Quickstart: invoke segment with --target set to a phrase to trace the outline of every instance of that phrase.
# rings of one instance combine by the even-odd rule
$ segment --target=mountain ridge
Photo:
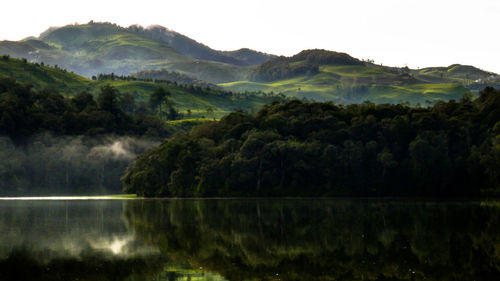
[[[41,33],[38,38],[29,37],[25,40],[17,41],[0,41],[0,54],[7,54],[19,58],[26,58],[32,62],[43,62],[69,69],[86,77],[90,77],[99,73],[109,73],[113,72],[119,75],[128,75],[139,71],[157,69],[165,69],[179,72],[200,80],[207,80],[211,83],[229,82],[245,77],[251,67],[275,56],[247,49],[241,49],[233,51],[217,51],[181,34],[161,26],[153,26],[145,28],[138,25],[123,27],[108,22],[98,23],[92,21],[85,24],[68,25],[60,27],[52,27]]]

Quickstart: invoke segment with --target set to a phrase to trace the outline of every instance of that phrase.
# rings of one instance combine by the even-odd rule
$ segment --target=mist
[[[35,136],[21,145],[16,144],[8,137],[4,136],[0,137],[0,196],[29,196],[52,195],[93,195],[121,193],[121,185],[120,178],[128,165],[132,163],[136,156],[160,143],[149,139],[126,137],[109,136],[89,137],[85,136],[59,137],[46,133]]]
[[[157,280],[148,276],[154,276],[163,269],[166,259],[160,255],[159,249],[137,240],[133,231],[127,225],[123,215],[123,202],[118,200],[102,201],[93,200],[83,201],[67,201],[63,200],[47,201],[21,201],[13,200],[3,202],[0,212],[0,268],[0,280],[30,281],[35,280],[45,281],[70,280],[128,280]]]

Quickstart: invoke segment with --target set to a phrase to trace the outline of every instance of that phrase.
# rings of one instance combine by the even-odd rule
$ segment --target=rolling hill
[[[408,102],[412,104],[427,104],[442,100],[459,99],[465,94],[471,93],[474,89],[467,87],[479,79],[488,77],[493,74],[471,66],[455,65],[448,67],[413,70],[406,68],[385,67],[356,59],[346,54],[322,50],[307,50],[291,57],[279,57],[269,60],[258,67],[249,75],[249,80],[218,84],[219,86],[235,91],[251,91],[280,92],[288,96],[324,101],[332,100],[341,103],[360,103],[366,101],[370,101],[378,103],[391,103]]]
[[[156,88],[161,86],[171,93],[171,98],[176,109],[188,118],[197,118],[201,117],[218,118],[238,109],[250,111],[259,109],[264,105],[282,99],[277,96],[273,96],[260,93],[246,93],[242,94],[225,91],[215,88],[179,84],[167,81],[155,82],[142,80],[131,77],[118,77],[92,80],[63,69],[35,63],[30,63],[25,60],[12,58],[5,55],[0,57],[0,78],[11,77],[22,83],[31,83],[37,89],[48,87],[56,88],[66,96],[73,96],[82,91],[86,91],[96,95],[102,86],[109,85],[113,86],[123,93],[130,93],[134,95],[136,102],[144,102],[148,100],[149,96]]]
[[[90,22],[86,24],[72,25],[56,28],[51,28],[44,32],[37,38],[31,37],[25,40],[17,41],[0,41],[0,54],[8,54],[17,58],[25,58],[32,62],[42,62],[73,71],[83,76],[90,77],[99,73],[114,73],[120,75],[127,75],[141,70],[162,69],[179,72],[195,78],[213,83],[227,82],[244,79],[254,65],[260,64],[274,56],[247,49],[242,49],[230,52],[214,50],[183,35],[160,26],[154,26],[146,28],[136,25],[125,28],[115,24]]]

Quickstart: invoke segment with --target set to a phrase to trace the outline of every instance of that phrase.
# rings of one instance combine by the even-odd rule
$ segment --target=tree
[[[121,110],[127,113],[132,114],[134,113],[135,105],[135,97],[133,94],[129,93],[124,93],[119,96],[118,102]]]
[[[81,92],[71,99],[71,103],[79,113],[89,106],[95,107],[97,105],[96,104],[93,97],[90,93],[84,91],[82,92]]]
[[[208,116],[209,115],[213,115],[214,111],[214,109],[210,106],[208,106],[206,110]]]
[[[101,91],[99,95],[98,96],[97,101],[99,108],[110,113],[115,114],[118,112],[118,97],[119,93],[117,89],[112,86],[108,85],[104,85],[106,86],[101,87]]]
[[[151,95],[149,99],[150,106],[151,106],[153,110],[157,110],[155,109],[159,107],[159,114],[160,118],[163,114],[162,113],[162,104],[166,104],[167,106],[171,105],[171,103],[168,98],[169,97],[171,96],[171,93],[167,91],[162,87],[159,87],[155,89],[155,90]]]
[[[387,147],[384,150],[377,155],[377,159],[378,163],[382,166],[382,181],[386,180],[385,179],[386,173],[388,169],[396,165],[397,165],[397,163],[394,159],[393,155]]]

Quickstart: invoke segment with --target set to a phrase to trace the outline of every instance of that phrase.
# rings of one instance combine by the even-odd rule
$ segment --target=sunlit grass
[[[190,119],[175,120],[167,121],[170,124],[190,123],[197,123],[213,121],[215,120],[212,118],[192,118]]]
[[[303,75],[292,78],[269,82],[237,81],[218,85],[232,91],[259,90],[266,92],[282,93],[292,97],[312,99],[317,101],[342,100],[359,103],[367,100],[382,103],[392,103],[409,102],[413,104],[427,104],[428,101],[433,102],[438,100],[459,99],[465,94],[471,92],[459,83],[455,83],[453,79],[445,82],[437,81],[430,83],[423,82],[416,84],[408,83],[399,76],[380,67],[322,65],[319,73],[311,76]]]

